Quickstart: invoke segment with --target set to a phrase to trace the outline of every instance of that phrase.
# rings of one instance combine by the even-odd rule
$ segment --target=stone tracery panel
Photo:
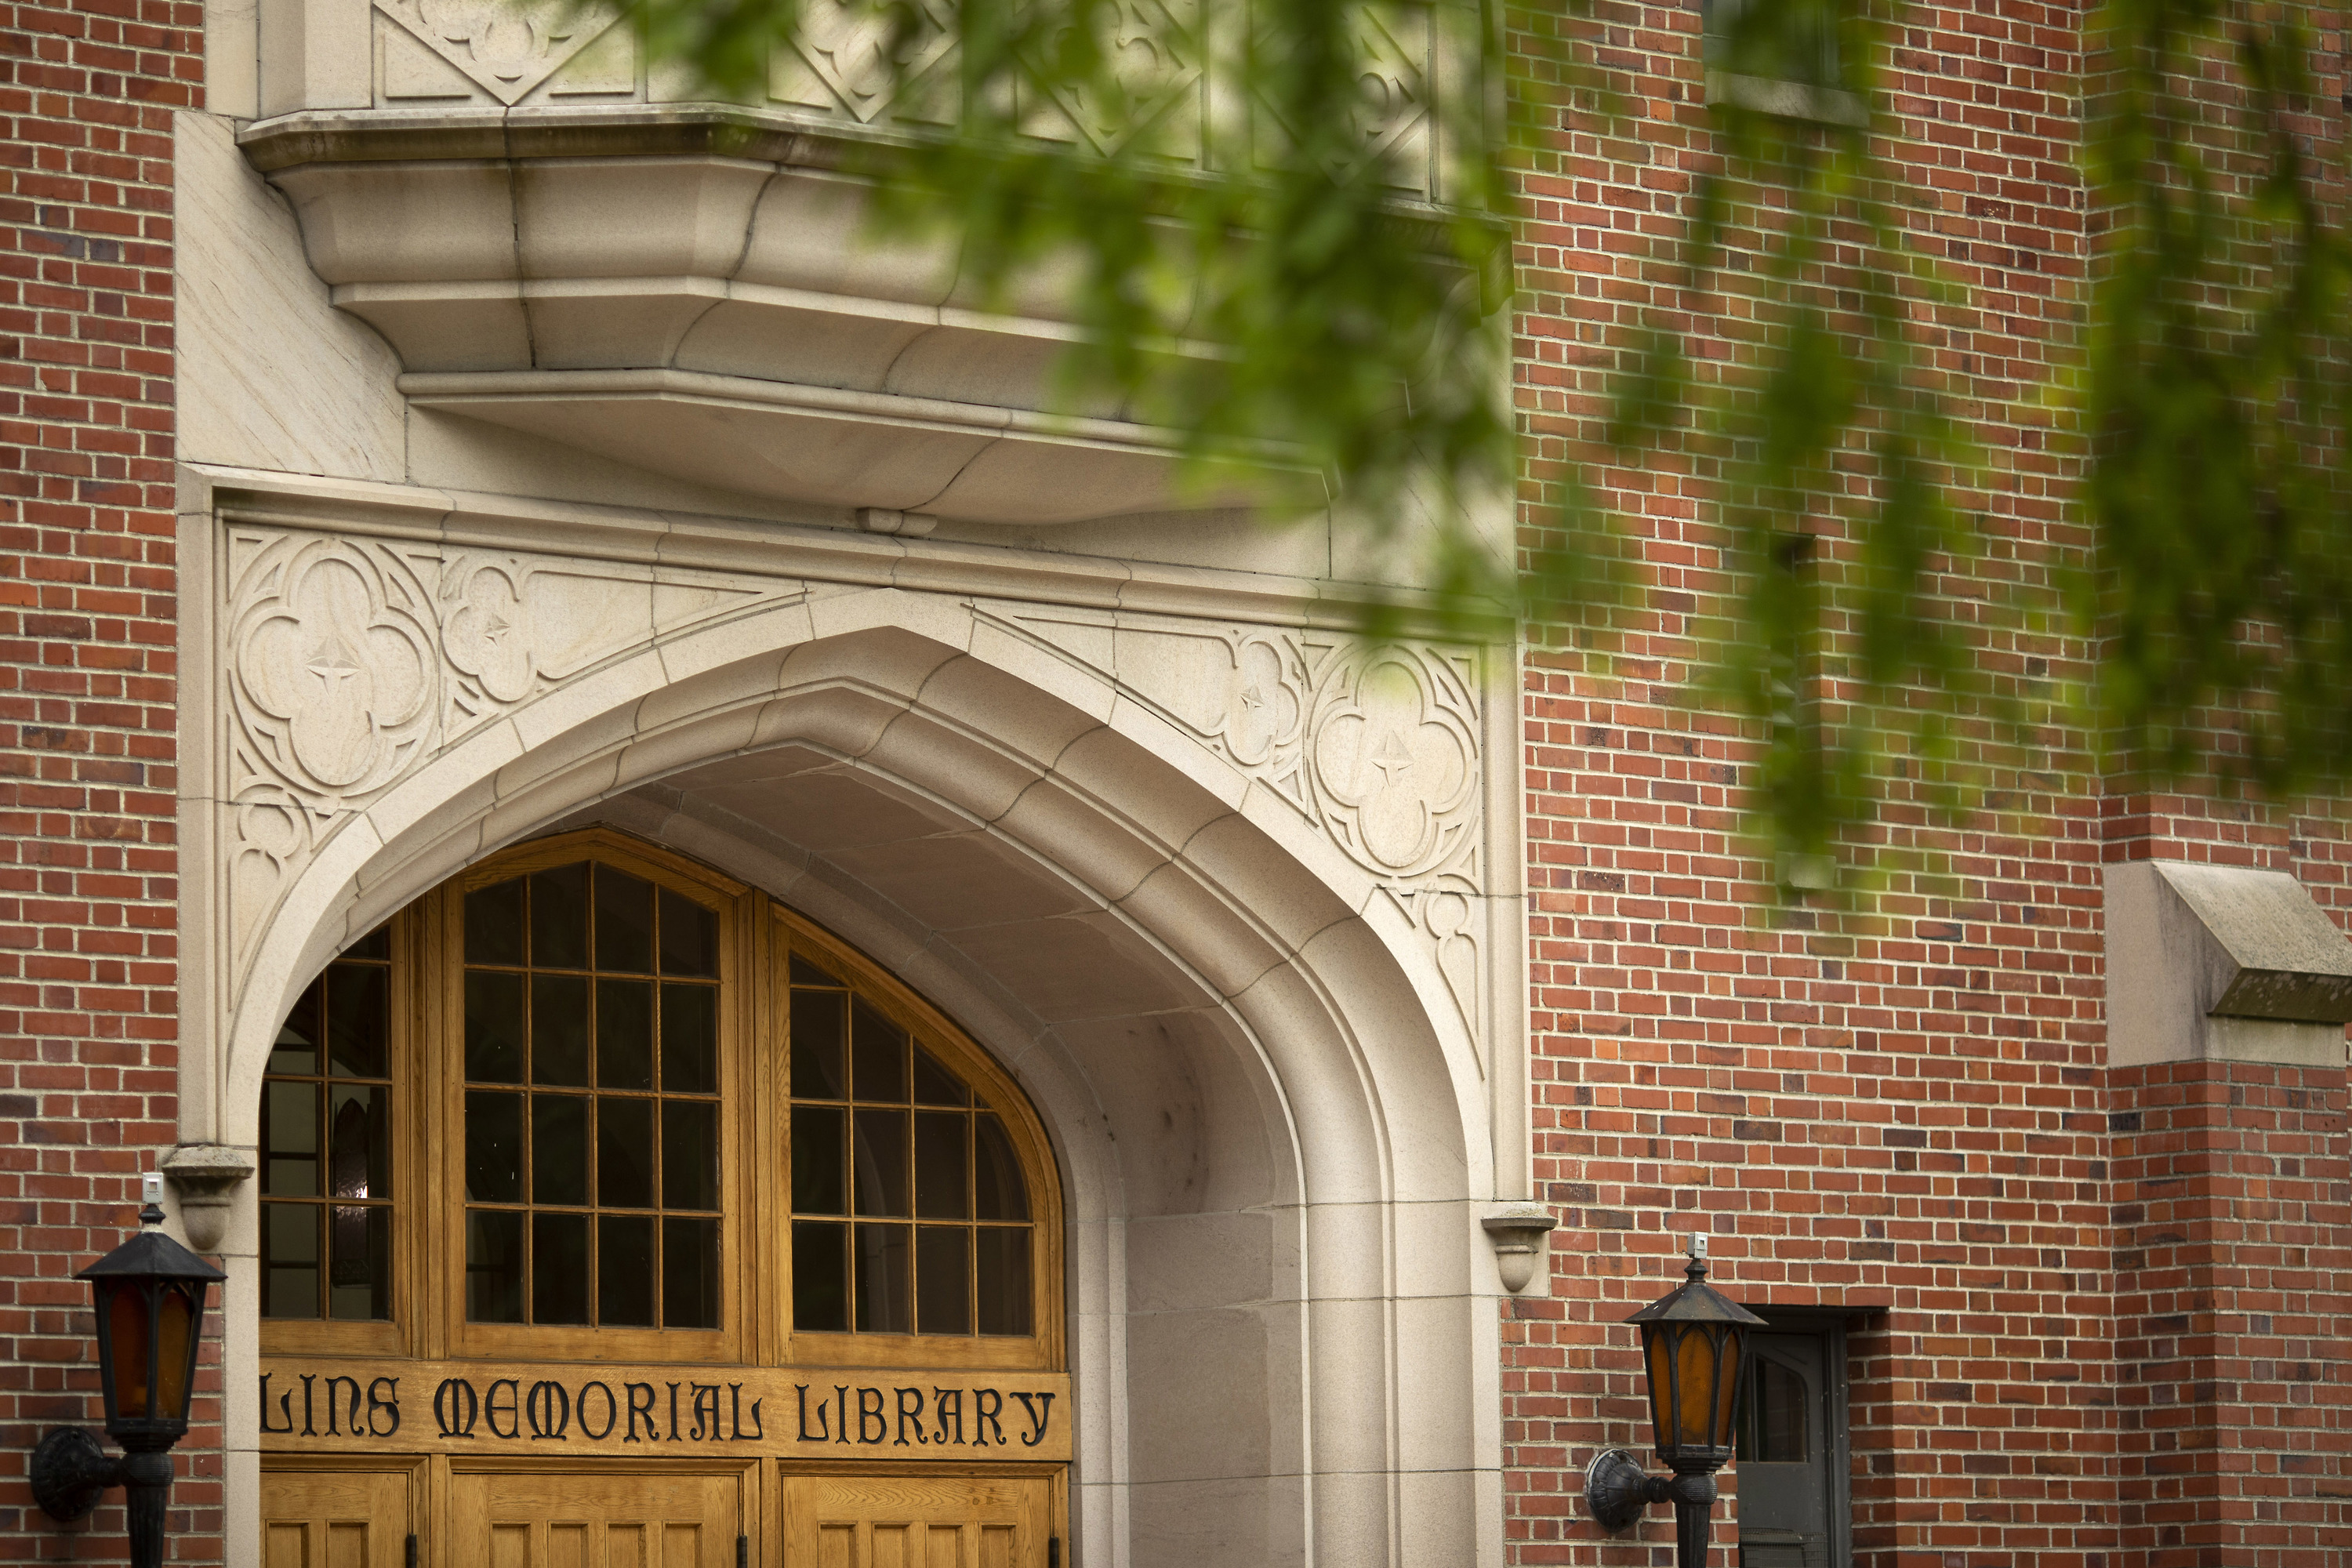
[[[417,756],[433,727],[441,671],[430,595],[406,562],[384,547],[325,538],[289,539],[254,558],[239,588],[232,632],[231,697],[240,732],[233,789],[237,799],[263,782],[323,817],[331,817],[398,777]]]
[[[1203,162],[1205,136],[1223,113],[1209,61],[1237,47],[1249,26],[1246,9],[1205,7],[1196,0],[1120,0],[1105,13],[1105,53],[1123,91],[1123,102],[1105,105],[1030,70],[1016,84],[1015,121],[1024,134],[1108,155],[1137,142],[1175,165]],[[565,68],[616,28],[619,11],[549,0],[373,0],[373,9],[396,29],[397,39],[384,43],[375,91],[384,100],[446,98],[472,89],[506,107],[557,96],[654,97],[644,73],[632,69],[621,79],[571,80]],[[795,40],[773,52],[768,66],[768,100],[781,108],[856,125],[940,126],[957,121],[961,100],[953,6],[945,0],[805,0]],[[1366,91],[1351,129],[1366,153],[1398,154],[1409,193],[1427,197],[1433,179],[1432,126],[1443,43],[1437,6],[1426,0],[1392,0],[1347,8]],[[405,74],[397,55],[420,45],[457,74],[447,88],[398,83]],[[1264,160],[1286,157],[1292,133],[1259,104],[1254,139]]]
[[[803,581],[244,525],[228,530],[221,799],[233,994],[285,889],[351,819],[447,748],[609,664],[711,623],[806,597]],[[1344,634],[1244,623],[1000,605],[974,608],[984,620],[1105,680],[1272,791],[1379,886],[1414,925],[1474,1043],[1482,1040],[1486,950],[1482,680],[1478,649],[1420,640],[1370,645]]]
[[[801,596],[797,580],[745,578],[530,555],[446,550],[436,545],[242,527],[228,531],[224,773],[219,797],[230,805],[226,859],[233,960],[240,975],[282,888],[342,825],[440,751],[576,677],[680,631]]]
[[[1317,830],[1377,880],[1417,926],[1474,1042],[1483,1041],[1484,923],[1476,901],[1486,894],[1480,655],[1472,647],[1412,641],[1369,645],[1343,635],[1131,616],[1114,616],[1003,607],[996,614],[1005,630],[1114,679],[1122,690],[1290,802]]]
[[[1475,861],[1477,725],[1475,695],[1464,670],[1427,646],[1387,645],[1370,648],[1348,647],[1328,652],[1316,674],[1311,755],[1315,797],[1327,831],[1366,868],[1405,882]]]
[[[1090,617],[1066,612],[1003,610],[999,623],[1011,632],[1108,676],[1150,708],[1293,803],[1355,862],[1395,891],[1411,892],[1453,881],[1480,891],[1480,737],[1482,718],[1477,652],[1471,648],[1417,641],[1366,645],[1345,635],[1136,616]]]

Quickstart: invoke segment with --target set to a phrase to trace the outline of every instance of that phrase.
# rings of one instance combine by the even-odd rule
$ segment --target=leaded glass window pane
[[[467,1308],[471,1321],[708,1330],[720,1325],[720,1173],[716,911],[606,863],[583,860],[476,889],[465,896]]]
[[[337,959],[302,993],[285,1020],[266,1067],[261,1119],[262,1315],[277,1319],[388,1321],[391,1317],[394,1176],[391,1070],[391,950],[388,931],[380,928]]]
[[[795,953],[789,963],[790,1145],[793,1324],[799,1331],[941,1336],[1026,1336],[1034,1333],[1032,1209],[1018,1154],[1002,1121],[955,1071],[822,963]]]

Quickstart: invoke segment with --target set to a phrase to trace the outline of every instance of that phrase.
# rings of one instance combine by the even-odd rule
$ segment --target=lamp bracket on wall
[[[1664,1501],[1705,1508],[1719,1495],[1711,1472],[1659,1477],[1649,1475],[1632,1451],[1622,1448],[1606,1448],[1597,1451],[1586,1468],[1585,1496],[1592,1516],[1604,1531],[1617,1532],[1634,1523],[1647,1507]]]
[[[76,1427],[57,1427],[47,1433],[37,1447],[30,1461],[28,1478],[34,1499],[47,1515],[63,1523],[81,1520],[94,1510],[104,1491],[121,1483],[121,1458],[109,1455],[86,1430]]]

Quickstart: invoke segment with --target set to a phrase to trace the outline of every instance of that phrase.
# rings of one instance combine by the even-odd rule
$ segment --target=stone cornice
[[[964,542],[875,534],[837,528],[667,512],[189,463],[182,466],[182,512],[213,511],[225,522],[249,522],[487,548],[561,552],[589,560],[673,566],[969,596],[1345,631],[1356,628],[1373,606],[1388,606],[1392,628],[1401,634],[1508,641],[1517,628],[1492,606],[1449,607],[1435,595],[1363,584],[1055,552]]]
[[[466,107],[427,110],[372,109],[304,110],[252,121],[236,138],[249,162],[263,174],[311,164],[457,159],[481,160],[711,155],[821,171],[853,170],[877,151],[917,144],[923,138],[890,125],[851,125],[780,109],[709,103],[634,104],[512,108]],[[1500,215],[1475,215],[1401,195],[1388,203],[1398,223],[1438,232],[1454,228],[1468,216],[1502,246],[1509,243],[1509,222]],[[1196,173],[1172,166],[1158,176],[1171,191],[1202,178]]]
[[[560,109],[464,108],[429,111],[371,110],[310,110],[258,121],[241,130],[236,140],[250,162],[264,174],[307,164],[455,159],[708,155],[737,157],[803,168],[834,169],[849,163],[855,151],[908,141],[887,129],[813,124],[787,112],[713,104],[629,105]]]

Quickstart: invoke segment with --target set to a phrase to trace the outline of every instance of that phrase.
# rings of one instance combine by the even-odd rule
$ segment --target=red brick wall
[[[2352,1553],[2352,1353],[2344,1349],[2342,1321],[2352,1306],[2352,1139],[2347,1139],[2346,1073],[2242,1063],[2175,1063],[2116,1069],[2109,1077],[2115,1260],[2113,1275],[2120,1568],[2321,1568]],[[2351,846],[2337,803],[2306,802],[2297,810],[2179,793],[2116,795],[2105,809],[2108,860],[2158,858],[2236,865],[2293,874],[2340,923],[2352,927]]]
[[[22,1476],[29,1447],[49,1425],[98,1418],[86,1289],[68,1277],[135,1226],[138,1173],[175,1141],[174,994],[172,111],[198,102],[200,6],[182,0],[78,0],[0,5],[0,113],[6,132],[0,193],[0,1560],[121,1562],[120,1493],[88,1524],[62,1530],[32,1507]],[[178,1561],[219,1560],[219,1465],[216,1436],[200,1431],[184,1447],[172,1518]],[[210,1390],[198,1416],[217,1425]]]
[[[2241,1063],[2175,1063],[2114,1072],[2115,1300],[2122,1562],[2138,1568],[2321,1568],[2341,1563],[2352,1538],[2352,1357],[2342,1325],[2352,1299],[2352,1161],[2347,1158],[2346,1074]]]
[[[1634,1334],[1621,1320],[1677,1282],[1680,1235],[1713,1232],[1719,1285],[1749,1303],[1849,1305],[1856,1560],[1874,1568],[2155,1568],[2352,1559],[2352,1535],[2315,1447],[2348,1447],[2336,1405],[2346,1374],[2300,1326],[2346,1310],[2343,1075],[2224,1068],[2110,1082],[2104,1048],[2100,874],[2109,860],[2183,858],[2292,870],[2351,926],[2339,813],[2108,790],[2083,734],[2050,731],[2048,755],[1996,775],[1965,828],[1939,826],[1899,782],[1863,857],[1844,852],[1837,894],[1784,892],[1738,816],[1759,737],[1715,709],[1694,676],[1694,619],[1729,609],[1725,547],[1704,500],[1712,456],[1678,437],[1601,479],[1601,499],[1628,521],[1658,592],[1620,618],[1610,658],[1538,650],[1526,679],[1536,1194],[1557,1208],[1551,1299],[1512,1303],[1505,1320],[1507,1542],[1514,1563],[1650,1564],[1673,1540],[1667,1510],[1613,1542],[1584,1512],[1580,1469],[1598,1445],[1649,1449]],[[1901,174],[1918,244],[1971,291],[1971,310],[1937,316],[1925,334],[1993,454],[1997,482],[1978,497],[1994,549],[1990,596],[2038,586],[2086,540],[2066,494],[2078,466],[2059,429],[2018,395],[2064,362],[2084,310],[2089,222],[2075,165],[2084,8],[2010,4],[1911,11],[1880,63],[1895,114],[1877,149]],[[1701,92],[1697,6],[1601,0],[1589,35],[1626,119],[1563,115],[1526,166],[1517,376],[1532,454],[1524,475],[1523,544],[1548,545],[1568,463],[1595,457],[1610,371],[1654,309],[1718,365],[1739,360],[1741,277],[1706,295],[1678,290],[1675,249],[1694,179],[1720,163]],[[2168,1160],[2193,1228],[2164,1282],[2147,1279],[2143,1165]],[[2087,643],[1988,636],[1982,652],[2029,680],[2085,673]],[[2164,1422],[2219,1434],[2194,1484],[2150,1471]],[[2191,1344],[2151,1334],[2156,1290],[2204,1291]],[[2273,1430],[2205,1367],[2287,1392]],[[1832,575],[1853,558],[1834,500],[1823,507],[1819,553]],[[2253,1275],[2294,1301],[2254,1332]],[[2222,1471],[2255,1448],[2288,1454],[2273,1479]],[[1732,1540],[1737,1500],[1718,1508],[1717,1541]],[[2168,1127],[2161,1155],[2147,1143],[2149,1115]]]

